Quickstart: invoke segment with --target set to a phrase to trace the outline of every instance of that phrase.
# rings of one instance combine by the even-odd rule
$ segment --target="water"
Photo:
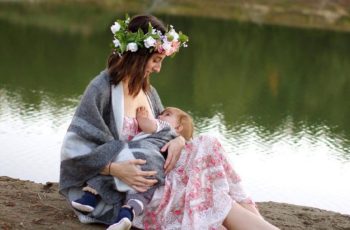
[[[196,18],[163,16],[162,20],[171,22],[176,28],[180,28],[190,36],[190,47],[181,51],[175,58],[166,60],[161,73],[152,77],[152,83],[158,90],[165,105],[177,106],[188,111],[193,115],[196,126],[196,134],[208,133],[218,137],[222,142],[236,170],[241,174],[247,190],[256,201],[276,201],[310,206],[350,214],[350,152],[350,108],[346,99],[350,97],[350,53],[349,34],[312,30],[304,30],[276,27],[261,27],[249,24]],[[1,34],[0,39],[0,144],[0,176],[9,176],[39,182],[58,181],[60,145],[80,96],[90,80],[104,68],[111,38],[108,26],[104,28],[89,28],[89,33],[70,32],[0,21]]]

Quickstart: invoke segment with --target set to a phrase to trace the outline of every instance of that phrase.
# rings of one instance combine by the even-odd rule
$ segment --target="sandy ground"
[[[11,229],[105,229],[104,225],[81,225],[78,220],[68,206],[62,196],[58,194],[58,187],[57,183],[36,184],[30,181],[24,181],[7,177],[0,177],[0,229],[6,230]],[[346,229],[350,230],[350,216],[309,207],[305,207],[288,204],[269,202],[257,203],[263,216],[270,222],[282,229],[289,229],[293,230],[306,229]]]

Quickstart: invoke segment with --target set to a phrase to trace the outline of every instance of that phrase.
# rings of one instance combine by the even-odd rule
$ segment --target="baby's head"
[[[183,136],[186,140],[190,140],[192,137],[194,128],[193,121],[193,120],[190,115],[183,111],[177,108],[171,107],[166,107],[158,117],[158,119],[168,122],[176,131],[179,135]]]

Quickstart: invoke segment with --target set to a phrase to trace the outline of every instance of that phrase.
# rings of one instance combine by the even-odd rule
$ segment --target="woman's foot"
[[[127,206],[123,206],[120,210],[117,218],[117,222],[114,224],[108,227],[107,230],[129,230],[132,226],[132,221],[134,217],[134,212],[132,207]]]
[[[77,210],[84,212],[91,212],[95,209],[97,202],[97,196],[89,192],[84,192],[84,194],[81,198],[71,202],[72,206]]]

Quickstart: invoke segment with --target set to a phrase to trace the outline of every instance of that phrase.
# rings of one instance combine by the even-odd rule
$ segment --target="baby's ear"
[[[177,133],[180,133],[183,129],[183,125],[179,124],[181,125],[178,125],[175,129]]]

